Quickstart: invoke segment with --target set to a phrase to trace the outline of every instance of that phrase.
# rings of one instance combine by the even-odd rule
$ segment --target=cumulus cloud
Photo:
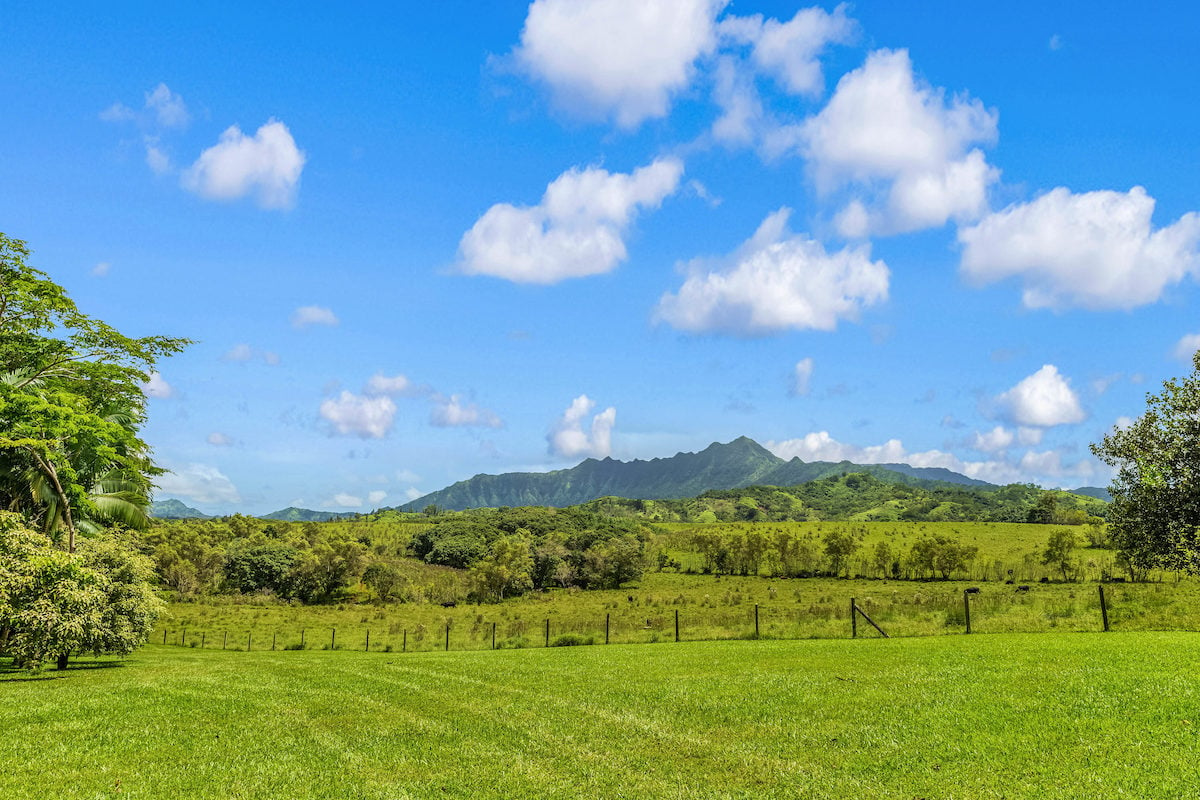
[[[298,328],[304,328],[316,325],[327,326],[335,326],[339,324],[338,317],[329,308],[314,305],[299,307],[293,312],[290,319],[293,327]]]
[[[809,96],[819,95],[825,87],[819,57],[828,44],[848,42],[856,30],[856,24],[845,15],[845,6],[838,6],[831,14],[818,7],[801,9],[787,22],[755,15],[748,17],[729,17],[721,21],[718,30],[725,37],[737,43],[752,45],[751,60],[759,72],[770,75],[787,91],[793,94]]]
[[[328,506],[332,505],[347,508],[354,508],[362,506],[362,498],[348,493],[338,493],[333,496],[332,501],[327,501],[324,505]]]
[[[245,362],[253,359],[253,350],[248,344],[240,343],[235,345],[222,355],[222,360],[236,362]]]
[[[156,496],[173,495],[201,503],[224,504],[237,504],[241,502],[240,494],[230,479],[214,466],[197,463],[193,463],[174,469],[154,479],[158,489]]]
[[[814,365],[812,357],[806,357],[796,363],[794,368],[793,381],[790,393],[794,396],[807,396],[810,392],[810,382]]]
[[[377,373],[368,380],[366,387],[366,393],[375,396],[412,396],[427,393],[427,388],[416,385],[403,374],[397,374],[393,376],[386,376],[381,373]]]
[[[611,434],[615,423],[616,407],[609,407],[592,417],[589,431],[584,430],[586,419],[596,407],[596,403],[585,394],[575,398],[547,435],[549,451],[552,455],[568,458],[583,456],[602,458],[611,455]]]
[[[841,319],[856,320],[863,309],[887,299],[890,273],[884,261],[870,261],[870,245],[852,246],[830,254],[819,242],[805,236],[791,234],[786,227],[791,209],[784,208],[768,216],[755,234],[731,258],[715,265],[697,261],[688,266],[685,281],[676,294],[664,293],[655,312],[656,318],[684,331],[715,331],[744,335],[762,335],[786,329],[834,330]]]
[[[254,136],[245,135],[236,124],[221,135],[217,144],[203,151],[198,159],[182,176],[182,186],[206,199],[233,200],[254,194],[260,207],[276,209],[290,208],[294,203],[306,157],[298,147],[286,125],[279,121],[272,119],[258,129]]]
[[[321,417],[330,423],[337,434],[357,436],[361,438],[382,438],[388,434],[392,428],[397,408],[393,400],[387,396],[373,397],[358,395],[344,389],[338,397],[325,400],[321,403],[319,411]]]
[[[779,457],[787,459],[798,457],[803,461],[849,461],[859,464],[904,463],[917,468],[941,467],[975,479],[1001,484],[1034,480],[1056,484],[1063,480],[1091,477],[1095,472],[1095,465],[1086,459],[1066,466],[1060,451],[1026,452],[1018,458],[1010,459],[1001,454],[989,460],[967,461],[950,452],[935,449],[918,452],[909,452],[899,439],[890,439],[881,445],[859,446],[838,441],[824,430],[801,437],[777,442],[769,441],[765,446]]]
[[[466,402],[458,395],[451,395],[447,397],[441,396],[435,398],[429,422],[436,427],[479,427],[498,428],[504,424],[495,413],[470,402]]]
[[[175,389],[157,372],[150,372],[147,380],[141,387],[143,392],[147,397],[163,399],[174,397],[176,393]]]
[[[367,500],[371,505],[376,505],[382,502],[389,494],[385,491],[381,490],[373,490],[368,493]]]
[[[972,448],[983,452],[992,452],[1003,451],[1012,445],[1016,437],[1012,431],[1002,426],[997,426],[990,431],[974,433]]]
[[[572,112],[595,118],[612,118],[621,128],[632,129],[645,120],[666,116],[672,95],[686,88],[693,76],[695,62],[716,47],[715,18],[729,0],[536,0],[530,5],[515,58],[525,72],[549,86],[557,103]]]
[[[166,84],[160,82],[154,89],[145,93],[145,108],[153,113],[159,125],[166,128],[186,127],[190,120],[190,114],[183,99],[179,94],[172,92]]]
[[[862,67],[843,76],[827,106],[802,126],[802,149],[809,160],[821,192],[849,186],[856,197],[836,219],[842,234],[853,237],[910,231],[939,226],[950,220],[971,221],[987,210],[987,188],[1000,177],[977,146],[992,143],[997,137],[997,115],[966,95],[946,99],[944,90],[929,86],[915,77],[907,50],[879,50],[870,54]]]
[[[1200,214],[1189,212],[1169,226],[1153,230],[1151,219],[1156,202],[1139,186],[1127,192],[1099,191],[1075,194],[1061,186],[1028,203],[1016,204],[987,216],[976,225],[959,231],[958,239],[963,246],[961,271],[973,283],[984,284],[1018,276],[1023,282],[1023,304],[1029,308],[1129,309],[1157,301],[1166,289],[1200,270]]]
[[[1057,367],[1048,364],[997,397],[997,403],[1004,414],[1014,422],[1024,426],[1042,428],[1081,422],[1086,418],[1086,414],[1068,380],[1059,373]]]
[[[565,279],[609,272],[627,257],[623,235],[637,210],[657,208],[665,198],[675,193],[684,170],[682,162],[674,158],[662,158],[629,174],[613,173],[594,167],[568,170],[549,184],[539,206],[518,207],[505,203],[492,206],[460,240],[460,268],[464,273],[490,275],[521,283],[553,284]]]
[[[1176,358],[1191,363],[1194,354],[1200,349],[1200,333],[1184,335],[1177,343],[1174,350],[1174,354]]]
[[[231,446],[233,442],[232,438],[225,434],[220,432],[212,432],[207,437],[208,444],[217,447],[224,447]]]

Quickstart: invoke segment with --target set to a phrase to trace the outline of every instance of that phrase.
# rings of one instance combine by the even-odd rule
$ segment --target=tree
[[[1053,531],[1050,536],[1042,557],[1042,564],[1056,567],[1061,571],[1064,581],[1069,579],[1070,571],[1074,565],[1074,553],[1079,544],[1075,532],[1065,528],[1060,528]]]
[[[492,545],[490,554],[476,563],[470,571],[479,595],[489,600],[503,601],[506,595],[519,594],[533,587],[532,572],[534,565],[528,541],[524,536],[513,535],[498,538]]]
[[[145,415],[145,397],[142,388],[158,359],[182,350],[188,340],[160,336],[128,338],[107,324],[83,314],[60,286],[26,263],[30,253],[24,242],[0,234],[0,507],[20,512],[29,522],[54,538],[65,530],[67,551],[74,552],[77,529],[95,533],[105,522],[144,527],[152,477],[160,472],[149,459],[149,449],[137,434]]]
[[[1193,357],[1193,373],[1183,378],[1166,380],[1160,393],[1147,395],[1147,411],[1130,425],[1113,431],[1091,447],[1097,457],[1117,470],[1109,489],[1112,499],[1108,516],[1109,534],[1124,560],[1135,570],[1158,568],[1200,574],[1200,350]]]
[[[848,569],[849,559],[859,549],[860,544],[851,533],[835,529],[824,536],[824,550],[832,574],[839,576],[844,568]]]
[[[365,568],[362,577],[362,582],[376,592],[377,597],[380,602],[386,602],[406,581],[403,572],[393,564],[381,561],[374,561]]]

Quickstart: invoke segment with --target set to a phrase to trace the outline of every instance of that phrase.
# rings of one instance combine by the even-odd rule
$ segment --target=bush
[[[579,634],[571,633],[563,633],[551,639],[549,647],[560,647],[590,645],[594,645],[594,637],[590,636],[583,636]]]

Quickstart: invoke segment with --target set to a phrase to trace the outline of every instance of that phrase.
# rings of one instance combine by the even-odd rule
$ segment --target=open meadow
[[[7,734],[0,795],[6,798],[516,798],[1014,798],[1189,797],[1200,782],[1200,639],[1192,633],[1138,633],[970,636],[852,641],[740,641],[513,651],[398,654],[311,651],[238,653],[149,646],[124,661],[83,661],[63,673],[0,673],[0,722]]]

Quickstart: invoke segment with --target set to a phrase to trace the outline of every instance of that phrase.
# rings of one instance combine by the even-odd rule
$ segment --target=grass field
[[[1186,633],[1061,634],[842,641],[744,641],[408,655],[320,651],[237,653],[148,646],[125,662],[85,662],[63,673],[0,673],[0,725],[6,733],[0,796],[7,798],[577,798],[1195,798],[1200,775],[1200,637]]]
[[[498,604],[461,604],[452,608],[426,603],[295,605],[262,598],[213,598],[198,602],[173,604],[150,641],[195,647],[266,650],[304,644],[308,648],[365,649],[368,632],[372,650],[417,651],[444,649],[446,624],[450,624],[450,649],[490,649],[493,622],[499,647],[541,647],[545,641],[545,621],[550,620],[551,638],[570,633],[602,644],[608,616],[612,643],[673,642],[676,611],[683,641],[746,638],[754,633],[754,608],[758,605],[760,633],[765,638],[844,638],[850,635],[849,602],[851,597],[893,637],[962,634],[964,627],[963,588],[980,587],[972,599],[972,627],[977,632],[1095,631],[1103,627],[1096,584],[1033,584],[1027,593],[1000,582],[906,581],[765,578],[648,573],[638,586],[612,591],[559,590],[530,594]],[[1200,630],[1200,584],[1194,581],[1143,584],[1111,584],[1106,587],[1111,622],[1115,630]],[[876,635],[861,625],[863,635]]]

